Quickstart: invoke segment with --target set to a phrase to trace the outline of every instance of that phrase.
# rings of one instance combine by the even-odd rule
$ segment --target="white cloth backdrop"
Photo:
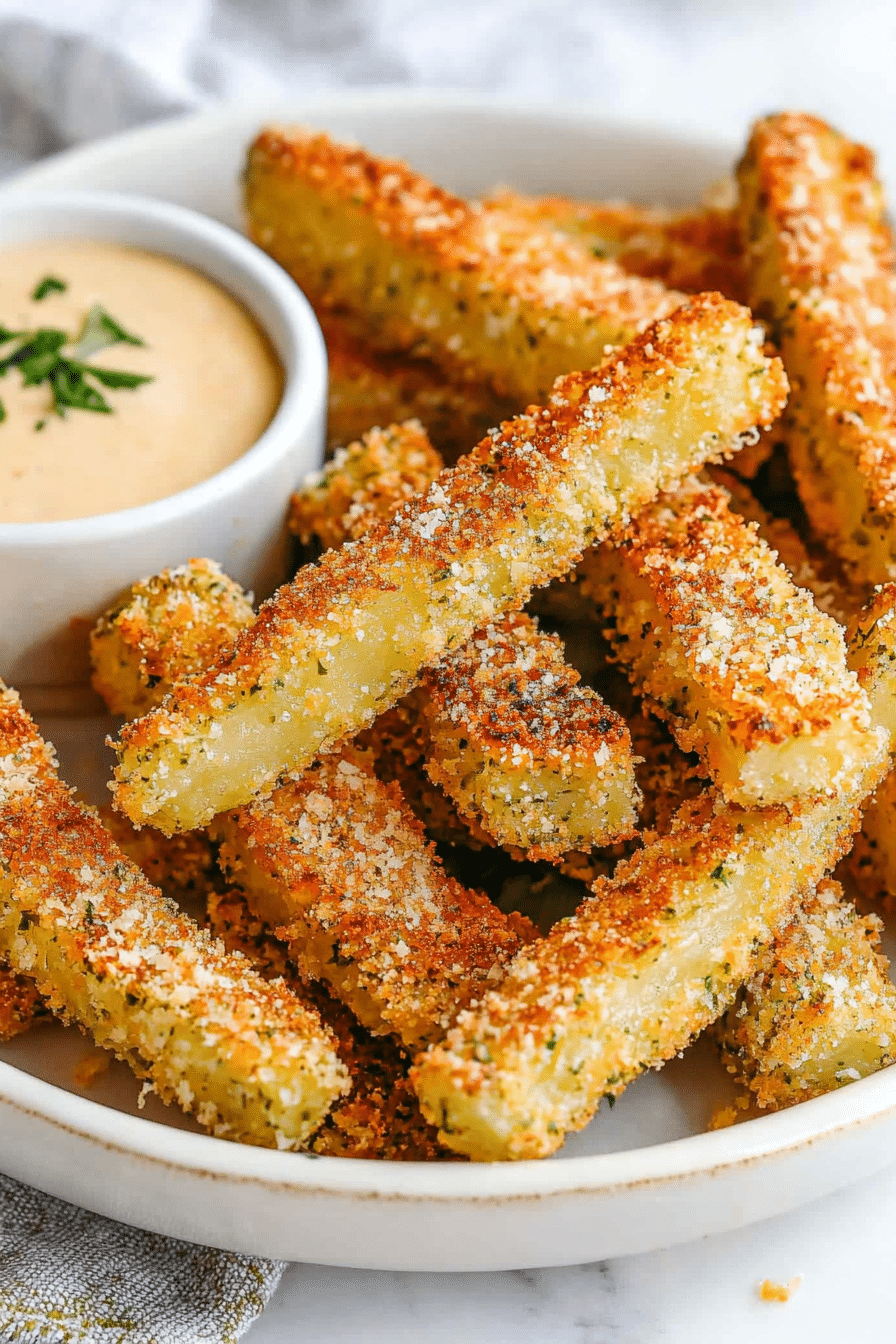
[[[896,4],[891,0],[530,0],[0,0],[0,124],[6,169],[50,150],[222,98],[246,99],[312,89],[389,84],[441,84],[488,91],[540,102],[586,100],[613,114],[741,136],[751,115],[788,105],[815,109],[882,150],[886,176],[896,182]]]

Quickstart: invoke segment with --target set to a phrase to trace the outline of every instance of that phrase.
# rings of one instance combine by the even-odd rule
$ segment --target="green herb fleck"
[[[70,408],[109,415],[113,409],[100,389],[134,389],[153,380],[149,376],[125,371],[102,368],[83,362],[99,351],[119,343],[142,346],[145,342],[129,332],[98,304],[90,310],[71,354],[63,353],[69,339],[64,330],[44,328],[29,332],[13,331],[0,325],[0,346],[16,341],[16,345],[0,359],[0,376],[17,367],[25,387],[47,384],[52,392],[52,411],[63,419]],[[54,277],[48,277],[35,289],[35,298],[42,287],[48,294],[54,286],[66,287],[59,281],[47,288]],[[35,430],[42,430],[47,422],[43,418],[35,423]],[[0,417],[0,422],[6,418],[5,411]]]
[[[716,868],[712,871],[710,875],[713,880],[720,881],[727,885],[729,884],[723,864],[719,863]]]
[[[34,301],[41,301],[53,293],[64,293],[67,289],[67,284],[63,281],[51,275],[47,275],[38,283],[33,291],[31,296]]]

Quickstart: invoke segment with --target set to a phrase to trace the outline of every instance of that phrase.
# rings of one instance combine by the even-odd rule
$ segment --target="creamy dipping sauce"
[[[48,240],[0,250],[0,323],[9,330],[61,328],[75,345],[90,310],[97,304],[145,345],[115,344],[89,357],[90,366],[150,376],[154,380],[133,389],[100,390],[112,408],[111,415],[70,408],[63,419],[52,411],[52,391],[46,383],[25,387],[17,367],[0,377],[0,399],[6,414],[0,426],[0,523],[74,519],[129,508],[172,495],[214,475],[245,453],[270,424],[282,396],[283,371],[267,338],[240,303],[202,274],[171,258],[106,242]],[[58,277],[68,288],[35,302],[31,294],[44,276]],[[13,347],[0,346],[0,359]]]

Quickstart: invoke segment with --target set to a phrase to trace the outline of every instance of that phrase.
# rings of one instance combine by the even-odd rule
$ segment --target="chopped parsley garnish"
[[[85,362],[102,350],[118,344],[144,346],[142,339],[129,332],[98,304],[88,312],[82,331],[68,353],[70,339],[64,331],[53,328],[41,328],[35,331],[13,331],[0,325],[0,347],[16,341],[10,353],[0,356],[0,377],[15,367],[19,370],[24,387],[47,384],[52,394],[52,410],[63,419],[70,408],[109,415],[114,410],[99,388],[115,390],[136,388],[153,380],[150,376],[99,367]],[[65,283],[48,276],[35,289],[33,297],[39,300],[54,290],[65,290]],[[0,402],[0,423],[7,417]],[[46,421],[40,420],[35,425],[36,430],[42,429]]]
[[[67,284],[63,281],[51,275],[47,275],[38,283],[33,291],[31,296],[34,301],[41,301],[53,293],[64,293],[67,289]]]

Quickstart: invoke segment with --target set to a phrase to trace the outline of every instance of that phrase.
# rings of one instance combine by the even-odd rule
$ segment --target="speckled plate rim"
[[[0,1061],[0,1101],[83,1139],[168,1168],[306,1193],[352,1194],[404,1200],[489,1201],[579,1193],[607,1193],[626,1187],[666,1183],[764,1162],[896,1117],[896,1066],[788,1110],[718,1130],[630,1150],[558,1160],[468,1165],[377,1162],[274,1152],[170,1128],[79,1097]],[[357,116],[389,110],[411,117],[416,110],[470,113],[598,131],[631,144],[665,145],[676,157],[686,152],[712,163],[734,156],[736,146],[711,136],[679,133],[647,121],[607,119],[587,107],[553,108],[455,91],[382,89],[262,102],[250,108],[223,106],[146,126],[84,147],[69,150],[17,175],[4,189],[58,187],[76,167],[89,181],[91,173],[163,143],[173,157],[181,143],[211,139],[236,123],[280,118],[312,124],[329,116]]]

